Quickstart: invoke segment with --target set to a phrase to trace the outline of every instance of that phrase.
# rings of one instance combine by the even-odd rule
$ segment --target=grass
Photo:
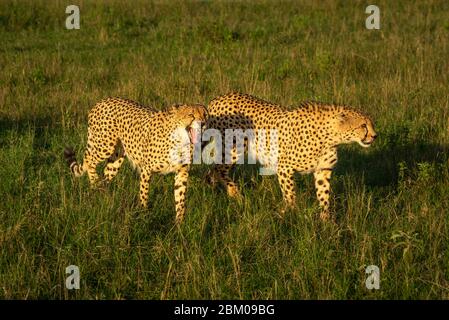
[[[365,2],[327,1],[280,2],[274,1],[215,1],[176,2],[78,1],[81,13],[81,30],[65,30],[65,1],[1,1],[0,5],[0,212],[0,297],[6,299],[390,299],[449,299],[448,209],[449,205],[449,90],[449,30],[447,1],[416,2],[406,1],[377,1],[381,14],[381,30],[365,30]],[[282,196],[274,177],[259,177],[253,167],[239,168],[235,175],[245,195],[241,204],[230,201],[223,192],[213,190],[204,183],[205,165],[194,167],[190,177],[186,221],[179,229],[174,226],[173,175],[153,177],[148,211],[138,206],[138,176],[127,164],[105,192],[90,190],[86,178],[74,180],[62,158],[63,146],[74,145],[80,157],[86,141],[87,112],[94,103],[108,96],[122,96],[159,108],[177,102],[204,103],[234,89],[285,105],[297,105],[302,100],[333,101],[359,107],[374,118],[379,137],[374,146],[366,151],[355,145],[340,148],[340,160],[332,180],[332,202],[337,225],[320,223],[311,176],[297,176],[298,208],[281,221],[275,215]],[[73,264],[81,268],[81,289],[69,291],[65,287],[65,268]],[[380,269],[380,290],[365,289],[365,267],[376,264]]]

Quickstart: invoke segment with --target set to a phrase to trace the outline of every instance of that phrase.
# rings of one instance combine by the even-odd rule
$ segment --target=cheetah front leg
[[[188,179],[189,173],[189,166],[186,164],[181,167],[181,169],[175,174],[174,193],[176,213],[176,223],[179,224],[181,223],[184,217],[185,211],[185,199]]]
[[[320,214],[320,218],[324,221],[330,219],[329,208],[330,181],[332,170],[330,169],[321,169],[314,172],[315,184],[316,190],[316,194],[320,204],[322,210]]]
[[[140,177],[140,202],[142,206],[146,208],[148,204],[148,199],[149,185],[151,177],[151,171],[145,168],[141,168]]]

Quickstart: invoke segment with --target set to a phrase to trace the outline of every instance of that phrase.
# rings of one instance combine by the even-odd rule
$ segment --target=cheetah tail
[[[72,147],[66,147],[64,151],[64,157],[71,171],[75,176],[75,177],[79,177],[83,175],[84,171],[82,167],[77,163],[75,153]]]

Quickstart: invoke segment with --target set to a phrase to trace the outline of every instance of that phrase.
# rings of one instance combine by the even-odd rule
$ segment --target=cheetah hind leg
[[[229,172],[233,166],[231,165],[216,165],[213,169],[209,170],[206,176],[206,182],[214,188],[215,188],[219,185],[223,186],[226,190],[228,196],[237,200],[241,200],[242,198],[241,194],[237,185],[229,176]]]
[[[64,151],[64,157],[70,169],[72,174],[76,177],[80,177],[86,173],[87,173],[90,183],[91,187],[95,189],[104,189],[104,181],[101,180],[98,174],[96,169],[98,165],[103,159],[99,153],[93,148],[87,148],[84,154],[84,158],[82,164],[78,163],[76,159],[75,153],[71,147],[67,147]]]
[[[240,191],[237,185],[231,178],[229,175],[230,170],[232,169],[233,165],[218,165],[217,168],[218,175],[221,182],[225,187],[228,195],[229,197],[234,198],[241,201],[242,197]]]
[[[277,171],[277,177],[279,184],[283,197],[283,203],[279,205],[279,216],[282,220],[286,216],[287,212],[293,212],[296,208],[296,194],[294,176],[294,169],[287,167],[279,167]]]
[[[124,161],[125,154],[124,153],[123,147],[120,142],[117,146],[113,155],[108,158],[106,166],[104,170],[104,175],[106,182],[110,182],[117,174],[120,168]]]
[[[214,188],[220,185],[224,186],[226,190],[229,197],[239,200],[243,199],[242,198],[241,194],[236,184],[229,176],[229,172],[234,166],[238,159],[236,148],[232,148],[230,151],[231,159],[231,164],[215,164],[209,171],[206,175],[206,182]],[[215,141],[213,139],[210,143],[206,142],[202,144],[202,150],[206,151],[209,146],[211,146],[214,148],[208,150],[210,157],[215,157],[216,152],[221,152],[216,149]],[[226,158],[226,150],[224,144],[221,149],[222,154],[221,161],[224,161]]]
[[[66,147],[64,151],[64,157],[69,167],[71,172],[74,176],[78,178],[82,176],[87,172],[91,185],[96,185],[100,179],[96,171],[95,157],[94,153],[87,149],[84,154],[83,164],[81,164],[77,161],[75,152],[72,147]]]
[[[220,181],[220,178],[216,169],[215,166],[208,170],[208,171],[206,174],[205,179],[206,183],[215,189],[218,185]]]
[[[220,178],[218,174],[217,167],[217,165],[213,164],[207,172],[205,176],[205,182],[209,185],[214,189],[217,187],[221,179]],[[205,153],[206,148],[210,148],[210,146],[214,146],[215,143],[212,139],[212,142],[203,142],[201,146],[201,148]],[[216,149],[211,149],[213,150],[209,150],[209,152],[208,157],[213,158],[215,157]]]
[[[84,167],[80,165],[79,164],[76,159],[76,155],[74,150],[73,147],[66,147],[64,150],[64,158],[68,165],[72,174],[76,177],[81,177],[85,172],[86,171],[82,168]]]

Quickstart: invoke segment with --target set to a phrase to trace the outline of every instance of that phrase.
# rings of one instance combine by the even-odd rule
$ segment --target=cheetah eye
[[[367,125],[365,123],[360,126],[365,129],[367,128]]]

